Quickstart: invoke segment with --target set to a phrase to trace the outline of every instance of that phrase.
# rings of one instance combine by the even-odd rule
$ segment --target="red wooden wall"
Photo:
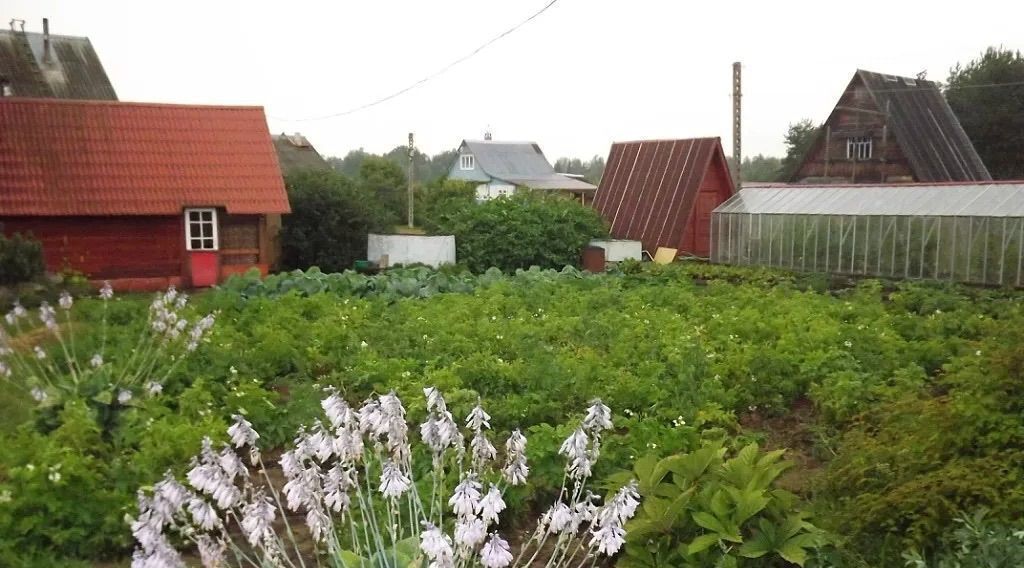
[[[728,167],[720,153],[715,153],[710,161],[692,209],[679,246],[680,252],[685,252],[702,257],[710,257],[711,223],[711,212],[732,195],[732,186],[728,171]]]
[[[66,267],[82,272],[92,279],[181,277],[184,245],[182,220],[180,216],[123,216],[114,217],[0,217],[0,225],[5,234],[30,233],[42,243],[48,271],[58,271]]]

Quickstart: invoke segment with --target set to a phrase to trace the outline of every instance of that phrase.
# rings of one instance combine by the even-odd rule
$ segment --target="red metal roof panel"
[[[83,101],[9,98],[0,100],[0,215],[64,216],[69,215],[175,215],[188,206],[223,207],[232,214],[289,213],[290,209],[277,160],[262,108],[149,104],[108,101]]]

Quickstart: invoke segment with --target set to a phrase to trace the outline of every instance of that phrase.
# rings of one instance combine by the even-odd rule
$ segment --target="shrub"
[[[907,566],[913,568],[1012,568],[1024,566],[1024,531],[993,522],[986,518],[988,511],[983,508],[969,516],[965,515],[954,519],[959,526],[943,539],[944,547],[930,563],[916,550],[909,551],[903,555]]]
[[[418,195],[419,200],[417,204],[416,213],[417,221],[424,229],[435,234],[440,232],[442,227],[446,226],[452,217],[465,209],[476,205],[475,189],[472,183],[456,180],[451,180],[442,178],[424,187]]]
[[[474,272],[481,272],[493,266],[508,271],[537,265],[542,268],[560,268],[566,265],[578,266],[582,249],[590,240],[607,234],[602,220],[595,211],[567,198],[532,192],[519,192],[508,198],[501,198],[462,208],[440,223],[438,230],[443,233],[455,235],[458,261],[466,265]]]
[[[15,234],[11,237],[6,237],[0,233],[0,285],[8,285],[31,281],[44,273],[45,268],[41,243],[30,236]]]
[[[373,204],[375,200],[362,192],[344,175],[330,171],[299,171],[285,178],[293,213],[284,217],[282,231],[282,266],[287,269],[306,268],[315,265],[332,272],[351,268],[355,260],[366,258],[368,233],[385,229],[396,222],[394,214]]]

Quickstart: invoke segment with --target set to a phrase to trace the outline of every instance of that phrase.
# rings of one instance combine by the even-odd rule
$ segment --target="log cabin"
[[[895,183],[991,181],[989,172],[936,84],[920,78],[910,78],[858,70],[847,86],[834,109],[820,129],[815,140],[797,167],[788,173],[788,182],[795,183]]]

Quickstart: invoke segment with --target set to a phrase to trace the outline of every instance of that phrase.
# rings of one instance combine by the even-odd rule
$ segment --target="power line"
[[[390,94],[359,106],[343,111],[321,116],[291,119],[270,116],[269,118],[286,122],[302,122],[324,120],[349,115],[384,103],[402,95],[441,75],[457,65],[473,57],[491,45],[511,34],[541,15],[559,1],[551,0],[539,10],[520,22],[484,43],[460,58],[448,64],[437,71],[401,89]]]

